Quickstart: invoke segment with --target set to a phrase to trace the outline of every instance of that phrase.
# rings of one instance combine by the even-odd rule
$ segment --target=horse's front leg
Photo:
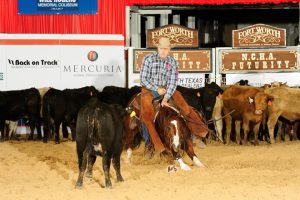
[[[127,154],[126,163],[131,163],[132,161],[132,154],[133,144],[134,138],[138,131],[136,126],[134,129],[131,129],[128,124],[130,122],[124,123],[127,121],[124,121],[123,135],[123,139],[124,149],[126,150]]]
[[[200,167],[204,167],[204,166],[200,160],[199,160],[194,152],[193,148],[193,144],[191,139],[187,139],[187,141],[185,143],[186,148],[185,150],[188,155],[191,159],[195,165],[195,166]]]
[[[173,158],[175,158],[175,162],[176,160],[182,170],[188,171],[192,169],[183,161],[182,156],[178,153],[180,152],[174,152],[172,149]]]
[[[132,149],[130,148],[129,147],[126,151],[127,155],[126,160],[125,162],[129,164],[132,162]]]

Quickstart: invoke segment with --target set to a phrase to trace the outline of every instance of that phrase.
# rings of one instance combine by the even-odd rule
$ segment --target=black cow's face
[[[213,82],[213,83],[208,84],[207,83],[203,89],[201,94],[202,98],[201,97],[203,109],[205,113],[206,117],[209,120],[211,118],[213,110],[215,105],[216,99],[217,96],[223,92],[223,91],[218,85]]]

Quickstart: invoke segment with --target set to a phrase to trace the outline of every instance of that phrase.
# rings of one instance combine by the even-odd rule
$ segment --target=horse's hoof
[[[195,166],[200,167],[204,167],[204,166],[198,158],[194,156],[193,161],[195,165]]]
[[[188,165],[184,165],[180,167],[182,168],[181,169],[185,171],[190,171],[191,169]]]

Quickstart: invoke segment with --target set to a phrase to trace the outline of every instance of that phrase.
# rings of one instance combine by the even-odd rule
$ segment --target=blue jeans
[[[145,145],[149,145],[150,143],[150,137],[149,132],[143,121],[142,120],[141,125],[143,137],[145,141]],[[153,98],[156,98],[160,96],[158,92],[156,91],[152,91]]]

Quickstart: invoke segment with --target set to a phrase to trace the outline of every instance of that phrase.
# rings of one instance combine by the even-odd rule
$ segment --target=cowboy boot
[[[154,155],[154,150],[155,152],[153,144],[150,142],[147,144],[145,144],[144,157],[148,160],[150,160]]]

